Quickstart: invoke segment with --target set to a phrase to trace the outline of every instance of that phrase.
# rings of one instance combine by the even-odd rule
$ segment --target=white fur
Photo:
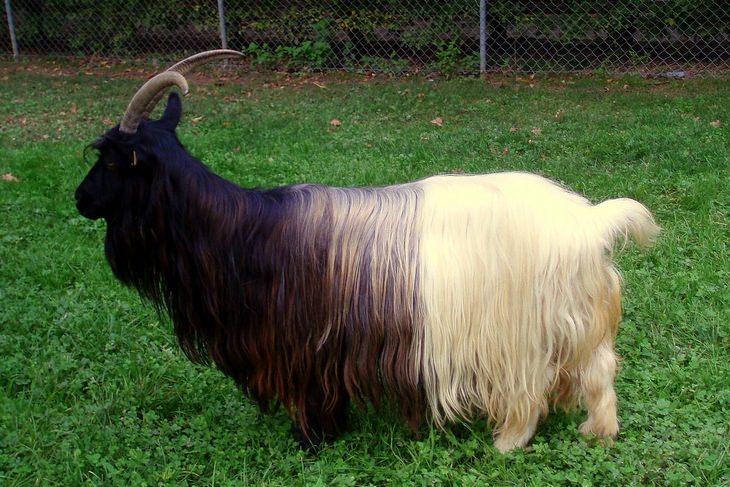
[[[584,198],[538,176],[524,173],[501,173],[482,176],[439,176],[420,181],[423,197],[420,215],[419,266],[419,300],[425,320],[421,365],[426,396],[436,423],[468,418],[475,413],[486,413],[495,425],[495,446],[502,451],[524,446],[533,434],[540,416],[546,413],[550,402],[567,400],[557,393],[575,389],[566,396],[585,397],[590,416],[582,431],[600,436],[614,436],[618,430],[613,382],[617,364],[613,344],[620,316],[620,277],[609,256],[616,239],[632,235],[642,245],[650,244],[659,231],[646,207],[630,199],[613,200],[594,206]]]

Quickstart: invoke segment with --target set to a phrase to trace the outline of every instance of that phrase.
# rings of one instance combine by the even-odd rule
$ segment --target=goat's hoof
[[[525,433],[516,435],[508,434],[500,434],[494,441],[493,446],[502,453],[506,453],[513,450],[525,447],[529,442],[532,437],[532,435]]]
[[[614,439],[617,437],[619,430],[619,426],[617,421],[610,421],[600,424],[589,418],[581,425],[579,429],[582,435],[586,437],[595,437],[605,441],[605,443],[612,444]]]
[[[322,444],[322,440],[321,436],[313,432],[309,432],[308,434],[301,430],[299,430],[297,436],[298,441],[300,448],[310,455],[316,455],[320,451]]]

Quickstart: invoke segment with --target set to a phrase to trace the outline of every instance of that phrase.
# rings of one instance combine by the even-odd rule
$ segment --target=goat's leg
[[[605,339],[594,352],[582,374],[581,386],[588,410],[588,418],[580,427],[581,433],[587,436],[592,435],[601,438],[615,437],[618,433],[619,427],[617,416],[617,399],[614,389],[614,382],[618,367],[618,360],[613,348],[613,342]]]
[[[334,398],[328,398],[320,391],[311,391],[305,402],[306,406],[299,413],[299,420],[298,439],[301,447],[311,452],[316,452],[323,441],[335,438],[343,431],[346,425],[349,402],[349,397],[343,389]]]
[[[500,427],[494,441],[494,445],[500,452],[504,453],[508,451],[526,446],[535,433],[542,409],[540,405],[529,400],[529,412],[526,420],[519,422],[507,422]]]

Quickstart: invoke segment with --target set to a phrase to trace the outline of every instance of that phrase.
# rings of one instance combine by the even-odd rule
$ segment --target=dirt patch
[[[219,62],[197,68],[195,72],[187,75],[188,79],[198,85],[212,84],[218,86],[229,84],[243,85],[253,89],[284,89],[295,90],[315,87],[323,90],[336,85],[404,82],[410,79],[423,79],[433,81],[441,81],[446,79],[436,74],[409,74],[396,76],[382,73],[314,72],[258,71],[247,61],[230,60],[226,66]],[[141,83],[174,63],[153,58],[124,59],[100,57],[77,58],[63,57],[23,57],[18,60],[0,60],[0,80],[8,80],[12,74],[23,73],[54,78],[81,77],[94,77],[106,80],[137,80]],[[659,75],[639,71],[602,75],[590,70],[574,73],[546,74],[526,74],[506,72],[495,72],[482,76],[483,80],[493,88],[531,89],[538,88],[554,91],[561,91],[577,84],[582,80],[605,80],[605,85],[602,89],[607,92],[629,91],[633,88],[649,89],[653,92],[675,92],[683,90],[684,80],[698,81],[692,72],[701,72],[702,66],[694,68],[685,66],[682,72],[677,66],[671,73],[683,72],[687,75],[678,78]],[[719,78],[705,78],[709,83]]]
[[[277,71],[256,71],[246,62],[230,61],[225,67],[220,63],[214,63],[206,66],[202,66],[186,76],[197,84],[240,84],[249,86],[274,89],[279,88],[297,89],[303,87],[314,86],[325,90],[331,84],[355,83],[370,83],[382,80],[394,80],[386,74],[366,73],[323,72],[319,73],[293,73]],[[13,61],[8,60],[0,61],[0,79],[7,79],[11,74],[23,73],[51,77],[91,76],[112,80],[127,79],[145,81],[174,63],[161,63],[155,60],[144,59],[84,58],[39,58],[31,57]]]

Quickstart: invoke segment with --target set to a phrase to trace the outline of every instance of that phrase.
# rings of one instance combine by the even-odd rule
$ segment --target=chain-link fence
[[[730,69],[730,10],[726,0],[605,0],[601,2],[578,0],[443,0],[438,2],[370,0],[220,0],[216,1],[68,0],[4,0],[9,26],[0,37],[0,45],[7,54],[84,56],[145,57],[172,58],[195,51],[226,46],[248,53],[251,67],[296,70],[342,69],[363,71],[472,73],[496,71],[523,72],[562,72],[586,70],[623,71],[675,76],[720,73]]]

